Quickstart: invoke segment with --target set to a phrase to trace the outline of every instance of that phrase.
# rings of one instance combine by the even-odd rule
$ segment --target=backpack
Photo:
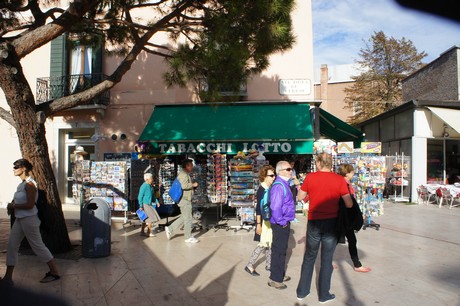
[[[183,193],[182,187],[180,182],[177,177],[173,182],[170,189],[168,193],[171,198],[175,203],[179,203],[180,199],[181,200]]]
[[[261,207],[260,207],[262,219],[266,221],[269,221],[271,217],[271,211],[270,207],[271,203],[270,198],[270,192],[271,188],[265,190],[264,195],[261,201]],[[285,197],[287,193],[286,188],[282,183],[278,182],[274,182],[272,186],[276,184],[283,185],[284,195]]]

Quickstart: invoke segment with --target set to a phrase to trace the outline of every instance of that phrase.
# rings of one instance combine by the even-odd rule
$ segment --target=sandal
[[[47,272],[49,273],[46,273],[44,278],[41,281],[40,279],[40,283],[47,283],[55,281],[60,279],[60,276],[58,275],[52,274],[51,272]]]
[[[354,269],[356,272],[360,272],[365,273],[370,272],[372,269],[368,267],[364,267],[362,266],[358,268],[355,267]]]

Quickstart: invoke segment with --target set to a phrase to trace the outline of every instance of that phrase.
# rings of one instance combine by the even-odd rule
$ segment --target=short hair
[[[338,174],[339,174],[344,177],[348,174],[355,171],[353,165],[349,164],[341,164],[338,169]]]
[[[286,164],[290,166],[289,162],[285,161],[279,161],[276,165],[276,172],[278,175],[280,171],[283,170],[283,165]]]
[[[25,168],[27,172],[29,172],[33,169],[33,165],[26,159],[22,158],[17,160],[13,163],[14,166],[23,167]]]
[[[327,153],[320,153],[316,158],[316,162],[320,164],[320,168],[323,169],[325,168],[330,169],[332,168],[332,155]]]
[[[275,173],[275,169],[274,167],[270,165],[265,165],[267,166],[264,166],[260,169],[258,177],[259,177],[260,182],[264,182],[265,179],[268,175],[268,171],[270,170],[274,172],[272,173]]]
[[[153,178],[153,174],[151,173],[145,173],[144,175],[144,179],[145,181],[151,178]]]
[[[181,164],[182,169],[184,169],[188,166],[186,165],[192,164],[193,166],[193,160],[191,159],[184,159]]]

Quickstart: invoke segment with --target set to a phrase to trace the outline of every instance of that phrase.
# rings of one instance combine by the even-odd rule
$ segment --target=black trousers
[[[358,256],[357,243],[357,239],[354,231],[353,230],[349,230],[345,232],[346,239],[347,237],[349,251],[351,258],[356,269],[362,266]]]
[[[285,276],[286,260],[286,255],[287,251],[290,232],[290,223],[285,228],[277,224],[271,224],[273,234],[273,238],[271,250],[272,250],[271,265],[271,271],[270,280],[278,282],[283,282]]]

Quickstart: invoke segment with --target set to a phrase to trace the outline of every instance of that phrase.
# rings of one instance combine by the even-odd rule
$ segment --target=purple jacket
[[[270,223],[279,225],[284,226],[295,219],[295,204],[292,193],[291,193],[289,184],[290,183],[279,177],[274,181],[279,183],[272,185],[270,192],[270,202],[271,214]]]

